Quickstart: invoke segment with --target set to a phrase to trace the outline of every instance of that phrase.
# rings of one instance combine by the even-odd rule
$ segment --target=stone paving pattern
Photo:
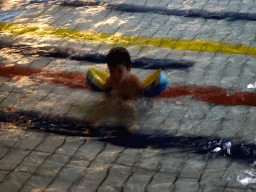
[[[182,191],[201,192],[214,191],[251,192],[256,191],[254,166],[247,160],[195,153],[171,147],[163,149],[143,148],[131,148],[100,141],[95,137],[77,137],[20,129],[10,124],[8,128],[0,130],[0,189],[4,192],[57,191],[125,191],[170,191],[175,192]],[[53,1],[43,4],[34,3],[17,9],[25,11],[21,14],[0,20],[6,22],[84,30],[93,32],[152,37],[164,37],[187,40],[215,40],[242,44],[255,47],[256,21],[232,20],[224,20],[171,16],[148,13],[132,13],[112,10],[101,7],[75,7],[63,6]],[[161,130],[170,135],[186,137],[209,137],[228,138],[235,142],[243,142],[249,144],[255,144],[255,133],[256,111],[255,107],[213,105],[184,98],[170,100],[167,105],[163,100],[152,101],[151,109],[139,119],[140,131],[147,132]],[[241,91],[255,92],[255,89],[248,89],[247,85],[255,82],[255,57],[247,55],[231,55],[216,53],[170,50],[166,48],[127,46],[132,57],[146,57],[154,59],[172,59],[192,61],[196,64],[187,70],[166,70],[167,77],[174,83],[208,86],[211,85],[226,88],[235,88]],[[40,84],[25,78],[18,81],[6,78],[0,77],[0,109],[38,112],[42,116],[57,116],[82,120],[84,114],[76,112],[78,105],[103,96],[86,90],[71,89],[67,87],[58,85]],[[195,0],[188,1],[168,0],[123,0],[124,4],[181,9],[194,8],[206,11],[231,11],[241,13],[256,13],[256,1],[210,0],[199,1]],[[96,64],[88,61],[80,61],[15,53],[9,48],[0,49],[1,63],[8,63],[26,67],[56,71],[75,72],[85,74],[89,67]],[[97,51],[106,54],[112,45],[99,42],[77,41],[52,37],[45,38],[20,36],[0,33],[0,42],[33,45],[52,45],[76,49]],[[141,78],[145,78],[152,70],[133,69]],[[246,176],[253,180],[249,184],[245,182]],[[106,64],[97,64],[96,66],[106,69]],[[113,0],[101,2],[116,3],[121,3]]]

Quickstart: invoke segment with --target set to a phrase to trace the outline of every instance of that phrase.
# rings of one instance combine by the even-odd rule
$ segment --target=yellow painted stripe
[[[154,38],[134,36],[128,36],[117,34],[96,33],[92,32],[81,31],[69,29],[57,28],[32,27],[19,24],[9,23],[0,23],[0,32],[9,32],[18,35],[46,36],[62,37],[66,37],[74,39],[79,39],[86,40],[97,41],[110,44],[122,46],[137,45],[149,45],[157,47],[164,47],[172,49],[187,50],[203,52],[225,53],[228,54],[240,54],[251,55],[256,56],[256,48],[247,46],[221,42],[222,41],[197,40],[178,40],[167,38]]]

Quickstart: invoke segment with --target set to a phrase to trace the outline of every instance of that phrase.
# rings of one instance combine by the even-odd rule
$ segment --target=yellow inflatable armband
[[[158,69],[157,71],[147,77],[143,80],[144,90],[144,96],[148,97],[152,97],[156,96],[165,91],[168,86],[170,83],[170,82],[166,77],[161,69]],[[87,73],[86,79],[88,84],[93,90],[97,91],[101,91],[109,75],[108,73],[103,70],[94,67],[90,67]]]

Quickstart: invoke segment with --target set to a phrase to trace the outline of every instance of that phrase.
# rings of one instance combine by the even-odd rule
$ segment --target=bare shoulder
[[[130,81],[129,86],[130,86],[132,90],[136,91],[138,94],[139,95],[141,95],[143,91],[143,81],[136,75],[131,73],[129,77],[129,83]]]
[[[129,78],[128,80],[133,83],[140,85],[142,85],[143,81],[136,75],[132,73],[130,73]]]

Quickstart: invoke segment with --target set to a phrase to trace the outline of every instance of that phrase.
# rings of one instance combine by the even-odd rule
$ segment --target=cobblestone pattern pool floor
[[[96,137],[63,135],[33,130],[22,129],[11,123],[2,123],[0,133],[0,189],[4,192],[57,191],[155,191],[170,191],[175,192],[182,191],[201,192],[214,191],[251,192],[256,191],[255,170],[254,162],[249,159],[242,159],[209,154],[198,154],[187,150],[174,147],[163,148],[145,147],[128,147],[100,140]],[[244,45],[250,47],[256,47],[256,21],[250,20],[205,18],[201,17],[188,17],[173,15],[121,11],[110,9],[100,5],[96,6],[65,6],[56,1],[28,4],[26,0],[24,4],[16,9],[12,9],[0,18],[0,22],[4,23],[8,22],[34,26],[74,29],[89,32],[138,36],[168,38],[179,40],[208,40],[225,42]],[[255,134],[256,108],[248,106],[229,106],[215,105],[190,99],[190,97],[171,99],[167,103],[162,100],[152,100],[151,107],[145,115],[139,119],[140,132],[154,135],[158,130],[175,137],[204,138],[228,138],[234,143],[255,144]],[[255,82],[256,59],[253,55],[215,53],[173,49],[142,45],[128,45],[127,48],[130,52],[132,57],[145,57],[153,59],[172,59],[189,61],[195,64],[186,70],[174,69],[164,70],[167,76],[173,84],[209,86],[215,86],[225,88],[234,88],[240,91],[255,93],[255,89],[248,89],[247,85]],[[25,77],[17,81],[9,78],[0,77],[0,110],[37,112],[41,117],[57,116],[69,119],[83,120],[84,116],[76,110],[78,105],[103,96],[87,90],[72,89],[65,86],[35,82]],[[75,72],[85,74],[89,66],[95,66],[107,69],[105,64],[86,61],[70,60],[66,58],[47,57],[36,54],[26,54],[17,52],[11,47],[5,47],[0,50],[0,63],[53,71]],[[154,7],[179,10],[192,9],[203,11],[225,13],[230,12],[250,14],[256,14],[256,0],[244,1],[226,1],[211,0],[207,1],[145,0],[136,1],[132,0],[116,1],[101,1],[113,4],[122,3],[144,7]],[[105,55],[113,45],[112,43],[50,36],[29,36],[29,34],[18,35],[8,32],[0,32],[0,44],[25,45],[36,48],[53,45],[62,49],[67,48],[80,51],[96,51]],[[154,71],[135,68],[133,72],[144,78]]]

